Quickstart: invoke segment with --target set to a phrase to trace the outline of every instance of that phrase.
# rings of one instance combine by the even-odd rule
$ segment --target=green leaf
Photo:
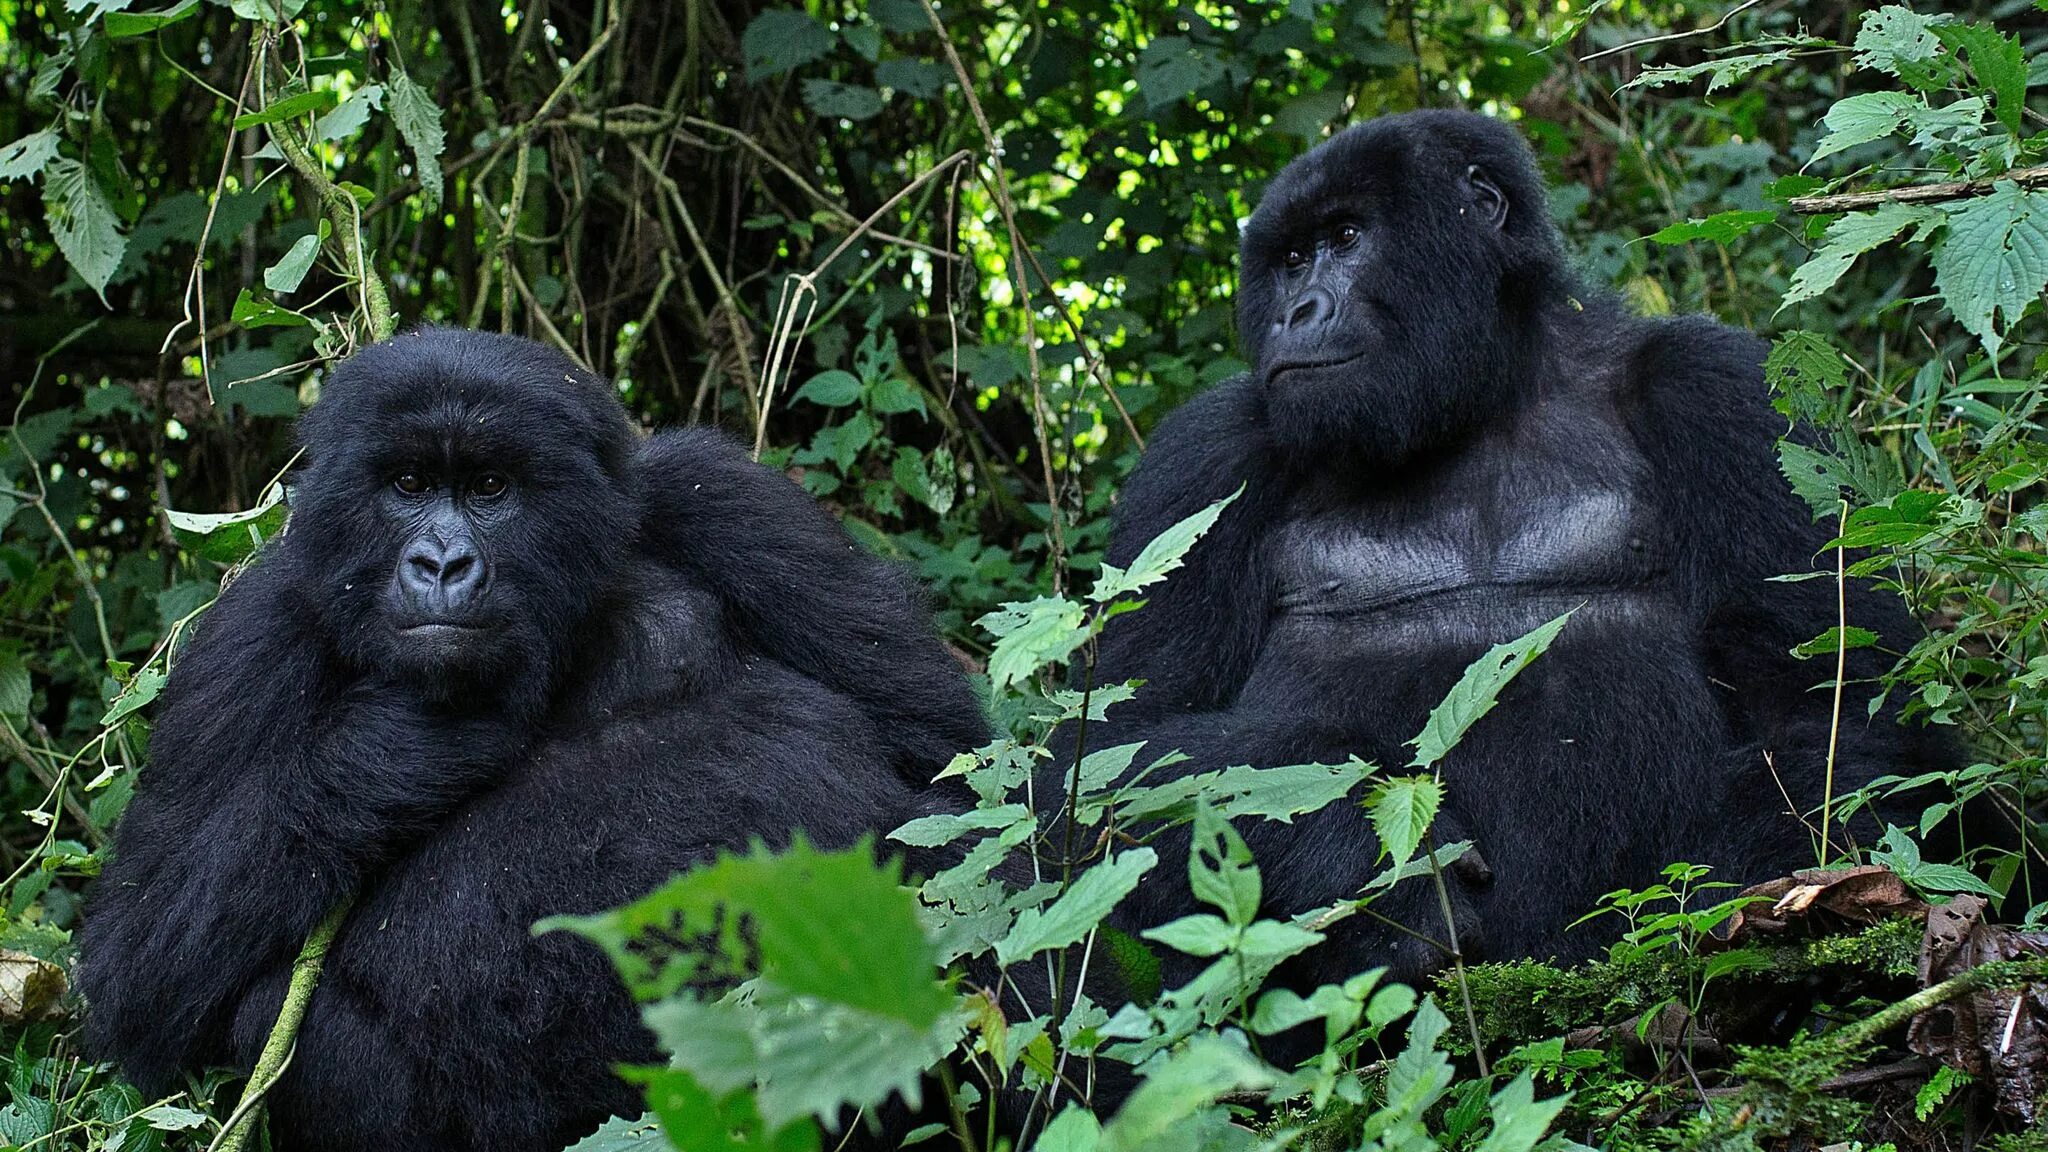
[[[1969,893],[1997,899],[2001,894],[1965,868],[1950,864],[1928,863],[1913,869],[1907,879],[1924,891],[1936,893]]]
[[[1924,91],[1931,91],[1946,86],[1953,66],[1940,57],[1940,42],[1934,31],[1935,27],[1953,19],[1948,14],[1922,15],[1900,5],[1887,5],[1864,15],[1854,46],[1858,50],[1854,62],[1858,68],[1882,70]]]
[[[0,149],[0,180],[8,181],[31,178],[42,172],[51,161],[57,158],[61,139],[56,129],[44,129],[16,140]]]
[[[1198,1034],[1163,1060],[1145,1065],[1145,1079],[1103,1131],[1099,1147],[1106,1152],[1134,1152],[1139,1149],[1188,1149],[1214,1147],[1188,1130],[1200,1124],[1218,1099],[1229,1093],[1262,1089],[1274,1084],[1275,1073],[1236,1042],[1214,1034]]]
[[[811,378],[791,398],[830,407],[842,407],[856,403],[862,395],[862,387],[858,378],[846,371],[836,369],[823,372]]]
[[[268,301],[256,299],[248,288],[242,288],[239,293],[232,310],[231,321],[247,330],[265,327],[303,327],[312,324],[309,319],[295,312]]]
[[[1410,742],[1417,750],[1410,767],[1429,767],[1435,765],[1461,740],[1469,728],[1493,708],[1501,691],[1525,668],[1548,648],[1573,614],[1568,611],[1513,641],[1493,646],[1486,654],[1474,661],[1430,715],[1422,731]]]
[[[1014,684],[1023,682],[1047,665],[1066,658],[1088,638],[1083,606],[1063,598],[1040,597],[1025,603],[1007,603],[996,611],[982,616],[976,624],[999,639],[990,654],[987,668],[992,692],[999,693]]]
[[[671,1145],[663,1138],[661,1124],[652,1115],[644,1115],[636,1118],[614,1117],[589,1135],[569,1146],[564,1152],[670,1152]]]
[[[162,512],[181,547],[194,555],[221,563],[235,563],[245,558],[282,529],[287,516],[280,485],[272,485],[257,506],[245,512],[214,514],[195,514],[164,508]]]
[[[1829,130],[1808,162],[1809,165],[1827,157],[1859,145],[1885,138],[1901,127],[1913,113],[1928,108],[1923,100],[1904,92],[1886,90],[1852,96],[1834,104],[1822,121]]]
[[[647,1101],[661,1125],[651,1140],[620,1134],[612,1142],[595,1145],[599,1149],[645,1149],[655,1152],[683,1149],[693,1152],[818,1152],[822,1145],[816,1123],[799,1117],[771,1132],[756,1103],[755,1094],[744,1085],[718,1093],[707,1088],[685,1068],[621,1069],[627,1079],[644,1084]],[[605,1130],[573,1147],[572,1152],[579,1152]]]
[[[1019,914],[1008,935],[995,946],[998,963],[1004,967],[1047,950],[1061,948],[1077,943],[1093,930],[1114,907],[1135,888],[1140,879],[1157,863],[1156,853],[1148,847],[1123,852],[1079,875],[1065,892],[1045,908],[1026,908]]]
[[[151,33],[184,20],[196,12],[199,0],[183,0],[171,8],[146,13],[107,12],[102,21],[102,28],[110,39],[122,39]]]
[[[1933,255],[1937,286],[1960,323],[1981,341],[1994,358],[2003,344],[2002,328],[2016,323],[2029,304],[2039,299],[2048,282],[2048,194],[2023,190],[2013,181],[2000,180],[1989,195],[1968,200],[1947,212],[1947,235]]]
[[[1389,780],[1375,789],[1365,802],[1383,850],[1396,865],[1405,864],[1413,857],[1421,845],[1438,811],[1442,796],[1441,784],[1431,776],[1418,776]]]
[[[1101,565],[1101,573],[1089,596],[1094,602],[1105,603],[1157,583],[1182,564],[1188,551],[1213,525],[1223,510],[1236,500],[1244,491],[1241,485],[1236,492],[1171,526],[1145,545],[1127,571],[1110,564]]]
[[[145,668],[131,680],[103,715],[100,722],[102,727],[111,727],[152,702],[159,694],[167,679],[166,674],[155,668]]]
[[[900,376],[891,376],[875,383],[869,394],[869,401],[874,411],[884,414],[900,414],[914,411],[923,416],[928,416],[928,411],[922,394],[912,382]]]
[[[1078,1104],[1071,1104],[1049,1123],[1032,1147],[1032,1152],[1098,1152],[1101,1139],[1101,1124],[1094,1114]]]
[[[991,808],[981,808],[958,814],[938,814],[910,820],[888,834],[889,838],[911,846],[930,848],[950,843],[972,832],[998,830],[1032,818],[1031,810],[1023,804],[1006,804]]]
[[[2028,69],[2023,46],[2017,36],[2003,34],[1989,24],[1973,23],[1966,25],[1947,25],[1934,29],[1938,38],[1952,49],[1961,51],[1982,90],[1994,98],[1997,118],[2011,134],[2021,135]]]
[[[935,61],[909,58],[898,58],[881,62],[875,67],[874,77],[876,84],[898,91],[917,99],[928,99],[936,96],[952,78],[950,71]]]
[[[1800,658],[1808,658],[1819,655],[1835,653],[1845,647],[1850,650],[1874,646],[1878,640],[1877,634],[1867,629],[1852,626],[1845,630],[1839,627],[1831,627],[1817,637],[1797,645],[1792,651],[1793,655]]]
[[[1297,97],[1275,110],[1272,120],[1272,130],[1312,142],[1320,140],[1331,123],[1342,115],[1349,95],[1341,84],[1333,84],[1326,89]]]
[[[1149,107],[1156,109],[1179,102],[1196,91],[1223,78],[1226,64],[1214,49],[1196,47],[1188,38],[1180,36],[1161,36],[1149,43],[1139,56],[1136,75],[1137,84]]]
[[[439,207],[443,193],[443,174],[439,160],[445,149],[445,136],[442,125],[442,111],[429,94],[405,72],[393,65],[389,82],[390,112],[400,133],[414,154],[416,167],[429,211]]]
[[[869,119],[879,114],[885,106],[885,100],[879,92],[871,88],[822,79],[806,79],[802,85],[802,96],[805,104],[817,115],[828,118],[840,118],[857,121]]]
[[[24,723],[31,706],[32,686],[29,669],[20,655],[0,652],[0,718],[5,718],[18,726]]]
[[[1790,419],[1818,422],[1833,411],[1835,395],[1847,384],[1847,367],[1844,358],[1826,336],[1807,330],[1794,330],[1781,335],[1773,344],[1764,364],[1765,379],[1774,394],[1773,405]]]
[[[1644,68],[1638,76],[1623,86],[1623,90],[1634,88],[1654,88],[1672,84],[1688,83],[1702,76],[1710,77],[1705,93],[1711,94],[1761,69],[1793,59],[1796,52],[1788,47],[1761,52],[1724,56],[1685,66],[1656,66]]]
[[[296,117],[324,112],[335,105],[340,97],[331,89],[315,89],[279,99],[262,109],[238,116],[233,120],[233,127],[238,130],[285,121]]]
[[[322,237],[317,231],[301,236],[277,262],[264,271],[263,280],[267,289],[276,294],[290,294],[298,289],[317,258]]]
[[[951,1002],[935,978],[936,958],[918,918],[915,897],[901,885],[901,860],[877,864],[868,840],[840,852],[818,852],[799,834],[784,853],[773,853],[759,843],[745,856],[725,852],[628,906],[595,915],[553,917],[535,926],[535,933],[566,929],[592,939],[608,952],[631,987],[644,998],[671,995],[702,967],[707,952],[662,954],[640,946],[645,935],[688,941],[707,935],[716,940],[717,962],[757,961],[761,979],[792,994],[844,1006],[921,1029],[935,1023]]]
[[[382,110],[385,91],[382,85],[372,84],[355,91],[335,108],[321,117],[316,125],[316,135],[319,140],[329,142],[345,139],[361,129],[366,124],[373,109]]]
[[[741,36],[741,49],[746,62],[746,80],[753,82],[791,71],[801,66],[822,58],[831,51],[836,41],[831,31],[803,11],[773,8],[762,12],[749,23]]]
[[[1184,954],[1199,957],[1209,957],[1218,955],[1230,948],[1237,938],[1238,930],[1221,918],[1212,914],[1203,913],[1186,916],[1140,933],[1143,937],[1166,945]]]
[[[1532,1074],[1525,1070],[1492,1096],[1489,1106],[1494,1125],[1475,1152],[1531,1152],[1543,1139],[1551,1124],[1570,1100],[1570,1093],[1539,1101],[1535,1100]]]
[[[1197,804],[1188,867],[1192,893],[1198,901],[1220,909],[1230,924],[1240,928],[1252,922],[1256,916],[1262,896],[1262,881],[1248,846],[1230,822],[1204,799]]]
[[[104,289],[123,259],[127,242],[114,208],[88,170],[77,161],[59,157],[48,162],[44,170],[44,217],[71,269],[105,302]]]
[[[1923,206],[1888,201],[1873,211],[1846,215],[1832,223],[1825,232],[1823,246],[1795,271],[1779,309],[1822,295],[1834,285],[1860,255],[1892,240],[1907,229],[1916,225],[1927,226],[1940,219],[1939,213]]]
[[[198,1128],[208,1123],[210,1118],[203,1113],[166,1104],[159,1104],[143,1111],[136,1117],[155,1129],[167,1131],[180,1131]]]
[[[1652,242],[1664,245],[1674,245],[1704,240],[1725,244],[1775,220],[1777,215],[1774,211],[1762,210],[1758,211],[1725,211],[1703,219],[1692,219],[1667,226],[1646,238]]]

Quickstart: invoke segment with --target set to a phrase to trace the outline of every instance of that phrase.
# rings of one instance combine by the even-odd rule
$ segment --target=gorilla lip
[[[1275,382],[1285,373],[1342,367],[1356,363],[1371,354],[1367,351],[1361,351],[1339,359],[1316,361],[1287,361],[1272,366],[1266,373],[1268,382]]]

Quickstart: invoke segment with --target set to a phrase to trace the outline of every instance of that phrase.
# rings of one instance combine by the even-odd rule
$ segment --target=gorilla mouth
[[[482,628],[476,625],[447,622],[443,621],[422,623],[399,628],[400,635],[410,638],[426,640],[439,640],[454,639],[466,634],[482,631]]]
[[[1309,361],[1286,361],[1276,364],[1269,368],[1266,375],[1268,382],[1277,382],[1282,375],[1288,373],[1332,369],[1355,364],[1370,355],[1370,351],[1360,351],[1339,358]]]

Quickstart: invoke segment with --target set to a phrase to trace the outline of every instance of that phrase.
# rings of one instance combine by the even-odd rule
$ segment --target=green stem
[[[310,187],[325,213],[348,271],[355,276],[358,301],[367,321],[372,340],[385,340],[395,333],[396,318],[382,279],[370,268],[361,235],[360,206],[351,194],[333,181],[321,165],[282,122],[269,125],[272,141],[298,176]]]
[[[262,1096],[274,1085],[289,1057],[313,994],[319,982],[327,952],[353,901],[344,899],[312,930],[294,963],[286,997],[248,1081],[242,1100],[208,1152],[243,1152],[257,1126]]]

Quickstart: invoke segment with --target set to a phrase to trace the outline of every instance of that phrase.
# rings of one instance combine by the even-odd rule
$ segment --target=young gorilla
[[[1141,740],[1194,757],[1177,771],[1362,757],[1397,770],[1432,706],[1485,649],[1575,608],[1552,650],[1523,674],[1445,763],[1447,838],[1473,837],[1485,864],[1466,858],[1458,900],[1461,942],[1495,956],[1587,954],[1598,932],[1563,933],[1605,890],[1646,885],[1673,859],[1714,865],[1724,880],[1757,880],[1814,863],[1813,838],[1792,814],[1820,806],[1829,738],[1833,660],[1804,664],[1787,652],[1836,625],[1835,582],[1769,583],[1770,576],[1807,570],[1831,533],[1815,526],[1779,475],[1759,340],[1704,318],[1637,319],[1569,275],[1530,153],[1510,128],[1472,113],[1416,112],[1353,127],[1291,164],[1271,185],[1243,234],[1238,334],[1254,370],[1192,400],[1163,423],[1122,496],[1109,561],[1122,564],[1163,528],[1243,486],[1246,491],[1144,609],[1107,629],[1097,682],[1144,676],[1149,683],[1091,745]],[[1248,824],[1273,912],[1296,912],[1348,896],[1375,872],[1375,846],[1362,810],[1342,803],[1294,825]],[[1939,741],[1866,712],[1867,688],[1852,688],[1843,706],[1836,797],[1884,771],[1915,772],[1946,761]],[[1327,980],[1382,962],[1410,973],[1442,961],[1437,950],[1354,917],[1309,957],[1302,979]],[[1852,583],[1847,619],[1905,647],[1912,624],[1896,600]],[[1430,936],[1446,936],[1434,889],[1411,881],[1375,908]],[[1195,909],[1185,885],[1159,881],[1126,913],[1147,926]],[[1852,680],[1882,671],[1882,656],[1852,653]]]
[[[267,1097],[281,1145],[293,1149],[432,1148],[555,1151],[613,1113],[638,1113],[639,1093],[612,1074],[614,1063],[659,1058],[627,994],[599,950],[568,935],[530,936],[538,918],[623,904],[719,849],[802,830],[822,845],[842,845],[913,815],[920,790],[953,752],[986,739],[977,705],[904,580],[862,551],[796,487],[705,430],[638,436],[608,386],[557,353],[512,337],[423,330],[365,350],[339,369],[301,427],[306,452],[289,530],[222,594],[181,656],[159,706],[146,779],[119,829],[114,860],[92,896],[81,945],[90,1044],[152,1094],[203,1064],[252,1065],[280,1008],[293,958],[316,921],[355,896],[283,1079]]]

